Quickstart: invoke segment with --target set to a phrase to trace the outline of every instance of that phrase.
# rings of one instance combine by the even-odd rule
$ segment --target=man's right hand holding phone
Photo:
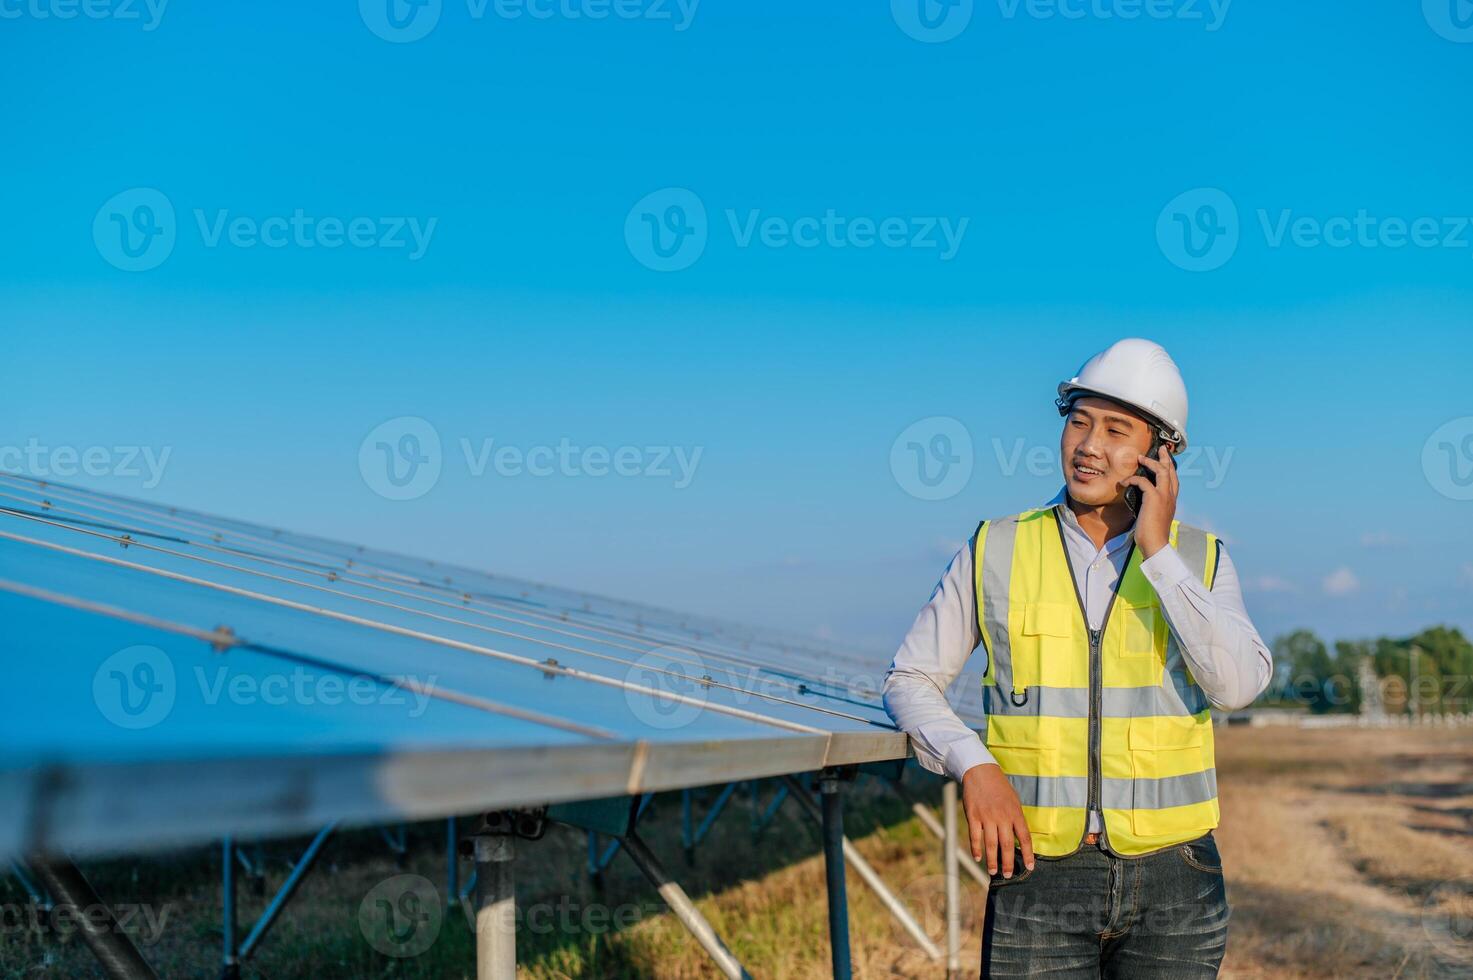
[[[1011,878],[1015,869],[1015,840],[1021,847],[1023,865],[1030,870],[1034,867],[1034,857],[1030,835],[1018,796],[999,765],[992,763],[973,766],[964,773],[962,784],[962,800],[970,835],[973,858],[981,863],[984,859],[990,875],[996,875],[1001,867],[1004,878]]]

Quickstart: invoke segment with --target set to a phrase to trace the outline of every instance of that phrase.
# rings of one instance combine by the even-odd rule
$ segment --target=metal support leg
[[[946,882],[947,960],[947,970],[948,980],[956,980],[960,974],[960,938],[961,928],[959,862],[957,851],[957,787],[955,781],[947,780],[943,787],[944,832],[943,845],[943,863]]]
[[[722,974],[732,980],[743,980],[750,977],[680,886],[671,879],[641,839],[631,831],[623,840],[625,851],[654,886],[677,917],[708,954]]]
[[[711,805],[698,826],[694,822],[692,795],[690,790],[683,791],[682,822],[682,838],[687,865],[693,865],[695,847],[700,844],[709,833],[718,818],[738,787],[738,783],[730,783],[725,786]]]
[[[337,825],[333,823],[327,825],[316,835],[270,903],[239,948],[237,958],[240,962],[248,959],[291,898],[315,863],[326,841]]]
[[[20,862],[12,859],[11,866],[13,872],[30,898],[34,906],[41,911],[49,912],[51,905],[50,901],[35,885]]]
[[[836,980],[849,980],[851,971],[845,867],[845,838],[843,830],[842,806],[837,777],[829,774],[822,774],[818,780],[823,807],[821,817],[823,837],[831,946],[832,974]]]
[[[456,825],[456,818],[452,816],[447,819],[446,857],[447,865],[447,904],[451,909],[459,903],[460,898],[458,878],[459,865],[458,844]]]
[[[236,880],[235,875],[236,849],[232,838],[227,836],[222,841],[222,961],[221,980],[234,980],[239,977],[239,964],[236,953],[237,924],[236,911]]]
[[[946,839],[945,830],[927,804],[912,800],[901,791],[901,797],[912,803],[912,811],[924,826],[942,842]],[[958,839],[955,848],[960,867],[985,888],[991,880],[984,876],[979,866],[967,848],[962,847]]]
[[[477,887],[475,927],[477,954],[477,980],[516,980],[515,900],[513,863],[514,853],[513,838],[508,835],[478,835],[474,840]]]
[[[58,910],[69,909],[78,926],[82,938],[107,976],[113,980],[155,980],[156,974],[78,869],[65,857],[37,856],[30,860],[30,867],[36,878],[52,897]]]
[[[885,885],[884,881],[847,838],[842,836],[842,825],[839,832],[844,862],[855,871],[897,921],[932,960],[941,960],[943,951],[929,937],[902,901]],[[788,776],[793,796],[814,819],[823,825],[825,852],[827,857],[829,844],[827,824],[818,804],[814,802],[809,792],[794,777]]]
[[[687,787],[681,791],[682,807],[682,838],[685,861],[688,867],[694,865],[694,833],[693,814],[692,791]]]

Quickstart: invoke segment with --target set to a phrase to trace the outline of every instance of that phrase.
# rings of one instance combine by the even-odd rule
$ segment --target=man
[[[983,938],[983,976],[1178,978],[1216,976],[1225,948],[1229,912],[1220,857],[1212,831],[1219,821],[1211,709],[1230,710],[1249,705],[1269,683],[1273,660],[1244,609],[1236,571],[1219,537],[1174,520],[1179,487],[1173,456],[1186,446],[1187,397],[1178,368],[1163,348],[1144,339],[1125,339],[1088,360],[1074,378],[1059,385],[1056,405],[1065,419],[1060,448],[1065,487],[1043,508],[983,522],[954,559],[907,635],[886,675],[883,701],[924,767],[959,781],[973,854],[991,873]],[[944,695],[972,652],[980,648],[984,657],[985,742],[954,714]]]

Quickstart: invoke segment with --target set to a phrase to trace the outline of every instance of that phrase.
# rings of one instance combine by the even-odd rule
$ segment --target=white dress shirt
[[[953,558],[926,605],[919,612],[884,678],[884,706],[895,723],[910,736],[916,758],[924,768],[960,781],[967,770],[979,764],[997,763],[979,735],[956,715],[944,695],[982,639],[975,604],[972,546],[970,540]],[[1244,606],[1237,572],[1223,547],[1211,591],[1169,546],[1141,563],[1142,571],[1159,596],[1164,616],[1196,681],[1213,707],[1227,711],[1247,706],[1270,684],[1273,657],[1254,627]],[[1134,539],[1134,526],[1097,549],[1065,501],[1064,489],[1048,505],[1060,507],[1070,560],[1090,629],[1099,629]],[[1101,813],[1090,810],[1089,831],[1104,829]]]

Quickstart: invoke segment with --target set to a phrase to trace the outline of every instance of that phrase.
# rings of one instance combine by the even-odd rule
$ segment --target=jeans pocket
[[[1031,877],[1037,869],[1039,859],[1035,858],[1035,869],[1030,869],[1024,864],[1021,850],[1017,850],[1014,856],[1014,872],[1012,878],[1004,878],[1000,866],[998,873],[990,875],[989,888],[996,887],[1009,887],[1020,883]]]
[[[1219,875],[1223,874],[1222,860],[1214,837],[1209,833],[1199,838],[1178,845],[1177,851],[1185,863],[1199,871]]]

